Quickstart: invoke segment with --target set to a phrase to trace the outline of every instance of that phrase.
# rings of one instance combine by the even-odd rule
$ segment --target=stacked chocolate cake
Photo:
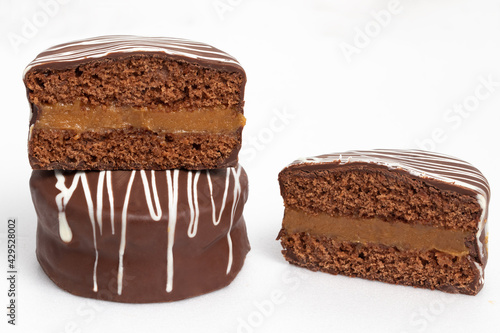
[[[238,273],[250,248],[242,214],[248,191],[246,173],[237,161],[245,119],[243,115],[245,72],[233,57],[207,44],[172,38],[147,38],[131,36],[103,36],[55,46],[38,55],[25,70],[24,79],[32,112],[29,135],[29,158],[33,171],[30,183],[34,205],[38,216],[37,257],[46,274],[60,287],[76,295],[121,302],[155,302],[172,301],[200,295],[227,286]]]

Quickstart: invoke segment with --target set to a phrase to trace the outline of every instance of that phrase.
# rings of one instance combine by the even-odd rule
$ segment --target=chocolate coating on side
[[[83,172],[33,171],[30,183],[33,200],[38,217],[37,242],[37,257],[46,274],[60,287],[75,295],[112,301],[136,303],[175,301],[199,295],[222,288],[230,283],[241,269],[249,247],[242,211],[248,195],[247,177],[243,169],[239,167],[218,170],[192,171],[173,170],[163,171],[95,171]]]

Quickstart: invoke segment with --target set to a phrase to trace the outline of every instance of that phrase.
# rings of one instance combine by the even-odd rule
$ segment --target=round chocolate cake
[[[487,219],[490,196],[489,183],[479,170],[466,161],[438,153],[419,150],[379,149],[350,151],[316,156],[297,160],[282,170],[278,176],[285,207],[282,229],[279,234],[286,260],[293,264],[313,270],[417,287],[442,290],[446,292],[476,295],[484,285],[484,273],[488,255]]]
[[[33,171],[30,182],[32,197],[38,217],[37,242],[37,257],[46,274],[60,287],[75,295],[112,301],[136,303],[173,301],[195,296],[219,289],[229,284],[240,270],[250,248],[242,213],[248,192],[246,173],[240,165],[234,168],[197,171],[174,170],[158,171],[90,171],[84,172],[39,170]]]

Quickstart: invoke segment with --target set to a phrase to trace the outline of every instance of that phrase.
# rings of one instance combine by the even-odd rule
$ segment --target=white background
[[[6,272],[6,222],[8,217],[17,217],[19,241],[18,325],[11,328],[5,315],[0,316],[0,331],[17,332],[230,332],[374,331],[379,332],[462,332],[470,330],[496,331],[500,325],[500,282],[498,204],[499,179],[500,67],[500,4],[496,1],[404,0],[392,3],[386,0],[358,1],[266,1],[262,0],[172,1],[100,1],[56,0],[24,1],[2,0],[0,6],[0,159],[0,268]],[[60,290],[45,276],[35,259],[36,219],[28,188],[30,172],[26,148],[29,111],[21,78],[22,70],[38,53],[55,44],[81,38],[106,34],[127,34],[180,37],[206,42],[226,51],[239,59],[247,73],[245,142],[240,158],[250,177],[250,196],[245,212],[252,249],[240,274],[229,287],[211,294],[171,304],[136,305],[109,303],[76,297]],[[312,272],[289,265],[281,256],[279,243],[275,239],[280,228],[283,209],[277,181],[277,172],[297,157],[354,149],[420,147],[466,159],[480,169],[489,180],[494,195],[490,205],[490,258],[486,270],[486,285],[477,297],[454,295]],[[3,272],[0,276],[0,305],[7,305],[7,284]]]

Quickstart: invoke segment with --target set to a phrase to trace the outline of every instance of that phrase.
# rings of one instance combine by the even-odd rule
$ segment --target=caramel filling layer
[[[345,241],[365,244],[370,243],[394,246],[402,250],[415,249],[425,251],[436,250],[457,256],[466,256],[470,252],[465,245],[465,239],[473,234],[464,231],[446,230],[429,226],[417,225],[411,225],[403,223],[391,223],[375,218],[368,219],[344,217],[333,217],[327,214],[312,215],[292,209],[286,209],[284,214],[283,227],[290,233],[297,233],[304,232],[313,235],[326,236],[337,241]]]
[[[72,104],[64,104],[42,105],[40,113],[35,128],[44,129],[57,129],[74,130],[78,132],[103,130],[108,129],[118,129],[133,128],[146,129],[158,132],[174,133],[179,132],[212,133],[232,133],[244,126],[246,121],[244,116],[234,108],[223,106],[218,106],[199,108],[192,110],[179,110],[166,112],[164,108],[160,107],[153,109],[122,106],[118,107],[112,106],[103,106],[91,107],[83,106],[78,103]]]

